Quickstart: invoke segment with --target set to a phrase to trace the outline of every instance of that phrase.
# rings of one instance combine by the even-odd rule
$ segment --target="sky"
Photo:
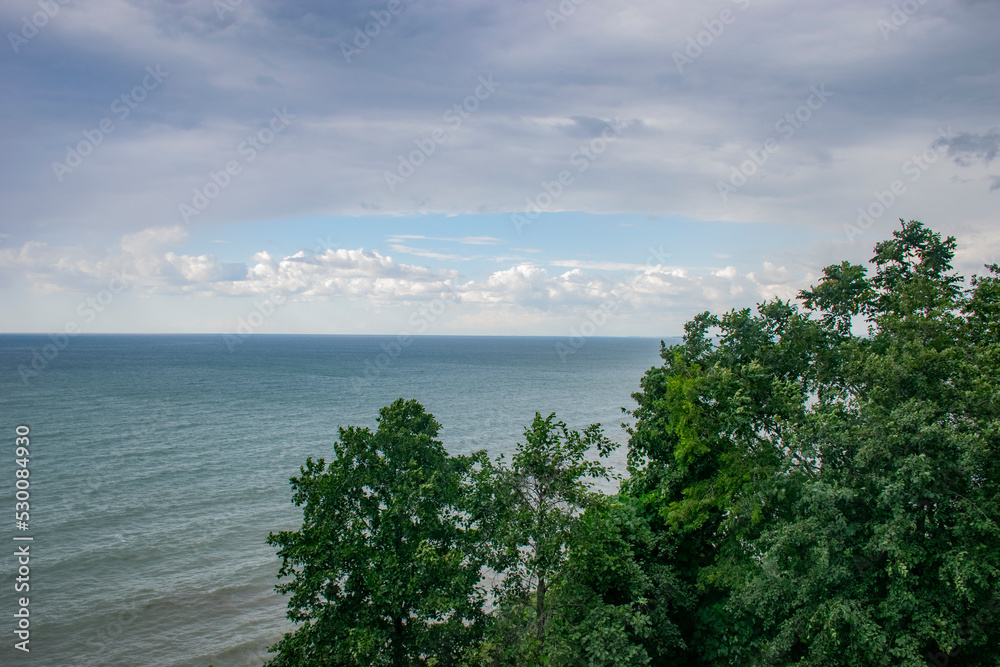
[[[698,312],[750,307],[769,298],[791,299],[817,281],[828,264],[870,260],[873,245],[912,218],[959,240],[955,267],[967,276],[1000,259],[1000,39],[1000,3],[993,0],[798,1],[436,0],[6,0],[0,7],[0,155],[0,332],[75,333],[238,333],[676,336]]]

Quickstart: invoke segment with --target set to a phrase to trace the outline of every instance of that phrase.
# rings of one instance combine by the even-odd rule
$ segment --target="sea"
[[[276,335],[81,335],[70,337],[0,334],[0,517],[0,539],[7,543],[0,553],[0,665],[111,666],[167,665],[213,667],[262,665],[268,658],[267,648],[293,627],[286,617],[286,600],[273,590],[280,561],[265,541],[269,532],[298,528],[302,511],[292,504],[289,480],[309,456],[331,458],[339,426],[375,426],[378,410],[398,398],[417,399],[442,425],[439,438],[453,455],[485,449],[493,456],[513,452],[535,413],[554,414],[574,430],[600,422],[611,439],[624,445],[628,436],[622,428],[645,370],[660,365],[660,339],[442,336],[415,337]],[[17,463],[17,431],[29,433],[28,460]],[[29,504],[26,525],[16,526],[17,492]],[[617,469],[624,471],[625,446],[610,457]],[[14,648],[26,624],[29,653]],[[19,577],[30,589],[15,592]]]

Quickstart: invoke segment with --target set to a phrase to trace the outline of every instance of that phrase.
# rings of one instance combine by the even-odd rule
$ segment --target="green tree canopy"
[[[660,514],[670,532],[686,537],[675,556],[679,574],[699,591],[697,613],[678,621],[688,649],[677,664],[925,665],[929,659],[967,665],[997,665],[1000,636],[992,619],[1000,605],[1000,467],[1000,386],[997,381],[997,266],[966,289],[951,265],[956,244],[912,220],[874,248],[873,270],[847,262],[826,268],[820,284],[799,294],[804,308],[780,300],[717,317],[704,312],[687,325],[683,344],[663,348],[664,365],[644,376],[629,448],[633,474],[624,491]]]
[[[494,630],[494,643],[483,652],[504,664],[538,664],[547,652],[548,637],[547,628],[553,616],[553,588],[558,585],[566,567],[572,531],[580,523],[582,513],[599,495],[591,489],[593,478],[609,478],[610,470],[598,461],[586,459],[590,451],[606,456],[614,446],[604,435],[599,425],[590,425],[582,433],[571,430],[552,413],[545,419],[537,412],[531,426],[524,431],[525,441],[518,444],[509,466],[500,455],[495,463],[485,462],[479,473],[478,513],[485,531],[484,545],[490,566],[498,573],[494,593],[497,599],[497,615],[501,618]]]
[[[911,220],[875,247],[870,265],[835,264],[795,302],[776,300],[719,315],[703,312],[687,323],[682,344],[661,347],[662,364],[642,377],[629,437],[629,477],[615,497],[595,493],[590,482],[611,472],[589,453],[604,455],[613,447],[596,424],[580,433],[538,413],[512,458],[449,457],[437,440],[438,424],[416,401],[399,401],[381,411],[377,430],[342,428],[334,462],[309,460],[292,482],[295,503],[305,511],[302,529],[269,536],[282,559],[280,591],[290,593],[289,617],[301,625],[274,647],[276,665],[623,665],[879,667],[983,667],[1000,665],[1000,273],[997,264],[967,282],[951,268],[957,243]],[[492,610],[484,614],[484,594],[477,588],[484,563],[496,572]]]
[[[290,595],[288,617],[301,626],[270,649],[279,655],[270,664],[305,666],[331,665],[386,666],[459,664],[461,652],[474,642],[481,630],[483,594],[479,591],[480,566],[475,557],[475,532],[463,507],[474,458],[449,456],[436,438],[440,426],[417,401],[400,399],[380,410],[377,431],[356,427],[341,428],[333,461],[307,459],[300,476],[292,478],[293,502],[304,509],[302,529],[269,535],[268,543],[279,548],[282,565],[278,577],[292,577],[276,589]]]

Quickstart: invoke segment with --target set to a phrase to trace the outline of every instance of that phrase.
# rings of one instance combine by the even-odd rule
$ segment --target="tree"
[[[502,455],[493,463],[487,462],[479,472],[478,514],[482,525],[491,527],[484,538],[489,563],[499,576],[494,592],[498,602],[493,639],[481,652],[484,662],[499,661],[505,664],[540,664],[547,649],[547,628],[553,616],[553,588],[558,586],[566,566],[572,530],[581,520],[581,513],[600,495],[590,489],[592,477],[610,478],[610,470],[598,461],[586,460],[586,454],[594,448],[604,457],[615,447],[604,435],[599,425],[591,425],[581,433],[570,430],[551,413],[546,419],[536,412],[531,428],[525,429],[525,443],[519,443],[508,467]]]
[[[676,549],[661,552],[646,567],[666,564],[674,569],[682,590],[697,602],[678,608],[672,618],[680,630],[682,642],[670,659],[676,665],[714,664],[738,653],[754,630],[727,613],[730,589],[719,577],[725,563],[729,568],[745,566],[748,560],[744,547],[767,523],[779,519],[782,505],[774,496],[772,481],[781,464],[788,425],[798,420],[810,389],[810,368],[807,343],[816,339],[814,327],[784,301],[761,305],[756,317],[746,308],[717,317],[704,312],[686,325],[684,344],[662,348],[663,367],[650,369],[642,380],[629,441],[630,478],[623,488],[623,494],[637,499],[650,515],[651,525],[673,534]]]
[[[998,348],[990,329],[997,309],[995,278],[975,279],[971,293],[962,288],[963,279],[951,271],[955,244],[912,220],[874,248],[875,275],[868,279],[866,268],[849,266],[853,285],[847,291],[831,266],[818,286],[801,294],[806,308],[841,317],[864,317],[869,335],[831,337],[829,378],[789,442],[789,455],[817,463],[808,467],[787,465],[779,481],[791,500],[790,516],[764,531],[753,545],[761,563],[738,584],[733,611],[757,620],[761,630],[754,654],[762,662],[794,661],[808,665],[995,665],[1000,657],[1000,633],[994,620],[1000,607],[1000,461],[1000,406],[996,376]]]
[[[660,348],[664,364],[642,377],[629,440],[629,477],[615,498],[593,492],[590,481],[611,472],[587,453],[607,454],[612,446],[596,424],[580,433],[538,413],[512,458],[449,457],[435,439],[439,425],[416,403],[399,401],[381,411],[378,430],[342,429],[333,464],[309,461],[292,484],[305,516],[302,531],[270,535],[291,581],[277,588],[292,594],[289,617],[303,625],[275,646],[277,665],[710,665],[917,666],[984,667],[1000,664],[1000,415],[1000,266],[966,284],[951,268],[956,242],[911,220],[875,248],[870,267],[845,262],[827,267],[819,283],[800,293],[798,303],[776,300],[717,316],[703,312],[686,325],[683,343]],[[498,575],[492,614],[482,614],[480,564],[488,564]]]
[[[628,452],[633,475],[624,490],[663,517],[665,530],[683,538],[676,552],[662,555],[698,593],[694,614],[674,616],[687,648],[672,664],[926,665],[995,665],[999,655],[1000,631],[993,619],[1000,608],[1000,392],[995,371],[998,366],[998,266],[988,267],[993,276],[973,279],[970,291],[950,267],[956,243],[911,220],[875,248],[871,278],[866,267],[846,262],[828,267],[820,284],[800,293],[801,307],[780,300],[717,317],[704,312],[687,325],[683,344],[662,348],[664,364],[644,376]],[[853,333],[867,324],[867,335]]]
[[[293,502],[304,509],[302,529],[269,535],[268,544],[278,547],[282,563],[278,578],[293,577],[275,588],[290,595],[288,618],[302,625],[269,649],[278,655],[270,664],[282,667],[289,665],[458,665],[462,652],[476,641],[483,625],[480,565],[473,557],[476,534],[463,505],[475,457],[450,457],[436,438],[440,426],[417,401],[400,399],[380,410],[377,431],[352,426],[340,429],[333,462],[308,458],[298,477],[292,477]]]
[[[558,585],[553,592],[559,613],[554,615],[549,625],[547,641],[549,664],[556,666],[622,667],[654,664],[671,664],[684,645],[680,630],[673,619],[690,610],[694,600],[693,591],[680,580],[672,563],[677,546],[676,536],[668,532],[655,529],[650,523],[662,523],[656,516],[649,516],[645,504],[623,494],[599,497],[586,508],[579,523],[573,527],[566,567]]]

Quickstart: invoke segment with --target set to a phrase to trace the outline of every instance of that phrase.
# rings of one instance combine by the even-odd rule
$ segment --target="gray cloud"
[[[968,167],[980,160],[985,164],[989,164],[997,155],[1000,150],[1000,130],[994,129],[981,134],[967,132],[959,133],[952,140],[939,139],[933,144],[937,147],[948,147],[947,156],[960,166]]]
[[[179,224],[178,206],[237,155],[239,144],[266,124],[274,108],[287,107],[298,119],[189,224],[195,227],[251,220],[339,213],[438,211],[451,213],[517,211],[561,170],[572,169],[571,155],[602,132],[609,119],[628,119],[623,135],[576,177],[552,208],[559,210],[680,214],[696,220],[737,220],[837,226],[895,177],[909,154],[923,150],[944,124],[960,133],[947,154],[960,164],[994,159],[997,135],[973,130],[995,125],[999,75],[993,63],[998,17],[997,3],[929,2],[886,42],[876,25],[892,10],[858,0],[806,8],[789,0],[754,1],[743,11],[734,3],[628,2],[584,3],[553,31],[544,13],[559,3],[514,1],[500,5],[441,0],[403,1],[404,9],[357,46],[354,42],[387,8],[385,0],[344,2],[244,0],[221,14],[209,3],[151,0],[94,0],[70,4],[16,54],[9,52],[0,62],[5,100],[0,149],[10,158],[0,165],[1,226],[6,234],[51,227],[128,231]],[[826,84],[836,95],[797,130],[732,200],[721,202],[714,185],[772,135],[779,120],[805,103],[812,85]],[[394,193],[386,187],[384,174],[443,122],[443,114],[472,93],[479,77],[492,73],[502,83]],[[906,201],[929,216],[984,218],[988,202],[955,194],[943,164],[940,183],[928,175]],[[737,16],[681,74],[671,58],[727,7]],[[120,120],[110,106],[141,82],[147,65],[171,72],[163,84]],[[90,137],[105,117],[116,126],[60,183],[51,166]],[[31,0],[17,0],[0,7],[0,21],[12,29],[38,6]],[[360,52],[346,59],[344,47]]]

